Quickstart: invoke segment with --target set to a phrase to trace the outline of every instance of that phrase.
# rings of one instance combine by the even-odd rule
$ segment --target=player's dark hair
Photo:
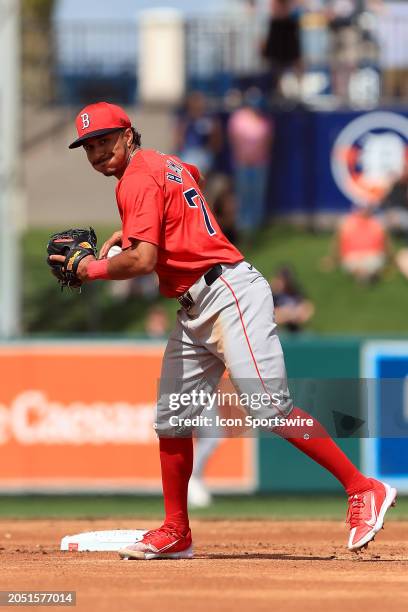
[[[141,144],[141,134],[133,127],[130,129],[132,130],[133,138],[133,144],[140,148]]]

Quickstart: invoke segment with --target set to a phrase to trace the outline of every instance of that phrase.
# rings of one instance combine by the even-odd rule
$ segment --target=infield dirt
[[[192,521],[196,556],[194,560],[166,561],[120,561],[116,553],[94,553],[60,552],[60,540],[64,535],[99,529],[135,529],[158,527],[157,522],[122,520],[1,520],[0,525],[0,590],[75,590],[77,598],[77,611],[138,611],[161,612],[167,610],[184,612],[262,610],[315,612],[319,610],[358,612],[362,610],[399,612],[408,609],[408,521],[390,521],[365,553],[358,555],[346,551],[347,527],[339,521],[284,522],[280,521]],[[46,609],[57,609],[54,605]]]

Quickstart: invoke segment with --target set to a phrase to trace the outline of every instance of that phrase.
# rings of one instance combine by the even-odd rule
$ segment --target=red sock
[[[189,525],[187,502],[188,484],[192,472],[193,462],[193,445],[192,438],[160,438],[160,456],[163,492],[165,511],[165,524],[175,525],[183,534],[187,532]]]
[[[290,414],[288,418],[300,418],[313,420],[313,426],[304,426],[296,428],[289,426],[280,427],[273,430],[280,436],[286,438],[290,443],[326,469],[341,482],[348,495],[369,489],[371,486],[371,481],[361,473],[348,458],[329,435],[326,429],[313,417],[299,408],[295,407]],[[305,438],[306,433],[309,437]]]

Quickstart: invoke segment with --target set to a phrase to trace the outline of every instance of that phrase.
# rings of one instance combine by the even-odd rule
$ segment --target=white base
[[[112,530],[85,532],[73,535],[69,535],[62,538],[61,543],[60,550],[65,551],[76,551],[81,552],[88,551],[92,552],[97,551],[117,551],[129,545],[140,541],[147,530],[121,530]]]

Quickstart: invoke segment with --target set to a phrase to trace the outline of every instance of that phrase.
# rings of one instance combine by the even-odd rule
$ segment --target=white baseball
[[[117,245],[113,245],[109,250],[107,254],[107,258],[110,258],[117,255],[121,253],[122,251],[121,247]]]

